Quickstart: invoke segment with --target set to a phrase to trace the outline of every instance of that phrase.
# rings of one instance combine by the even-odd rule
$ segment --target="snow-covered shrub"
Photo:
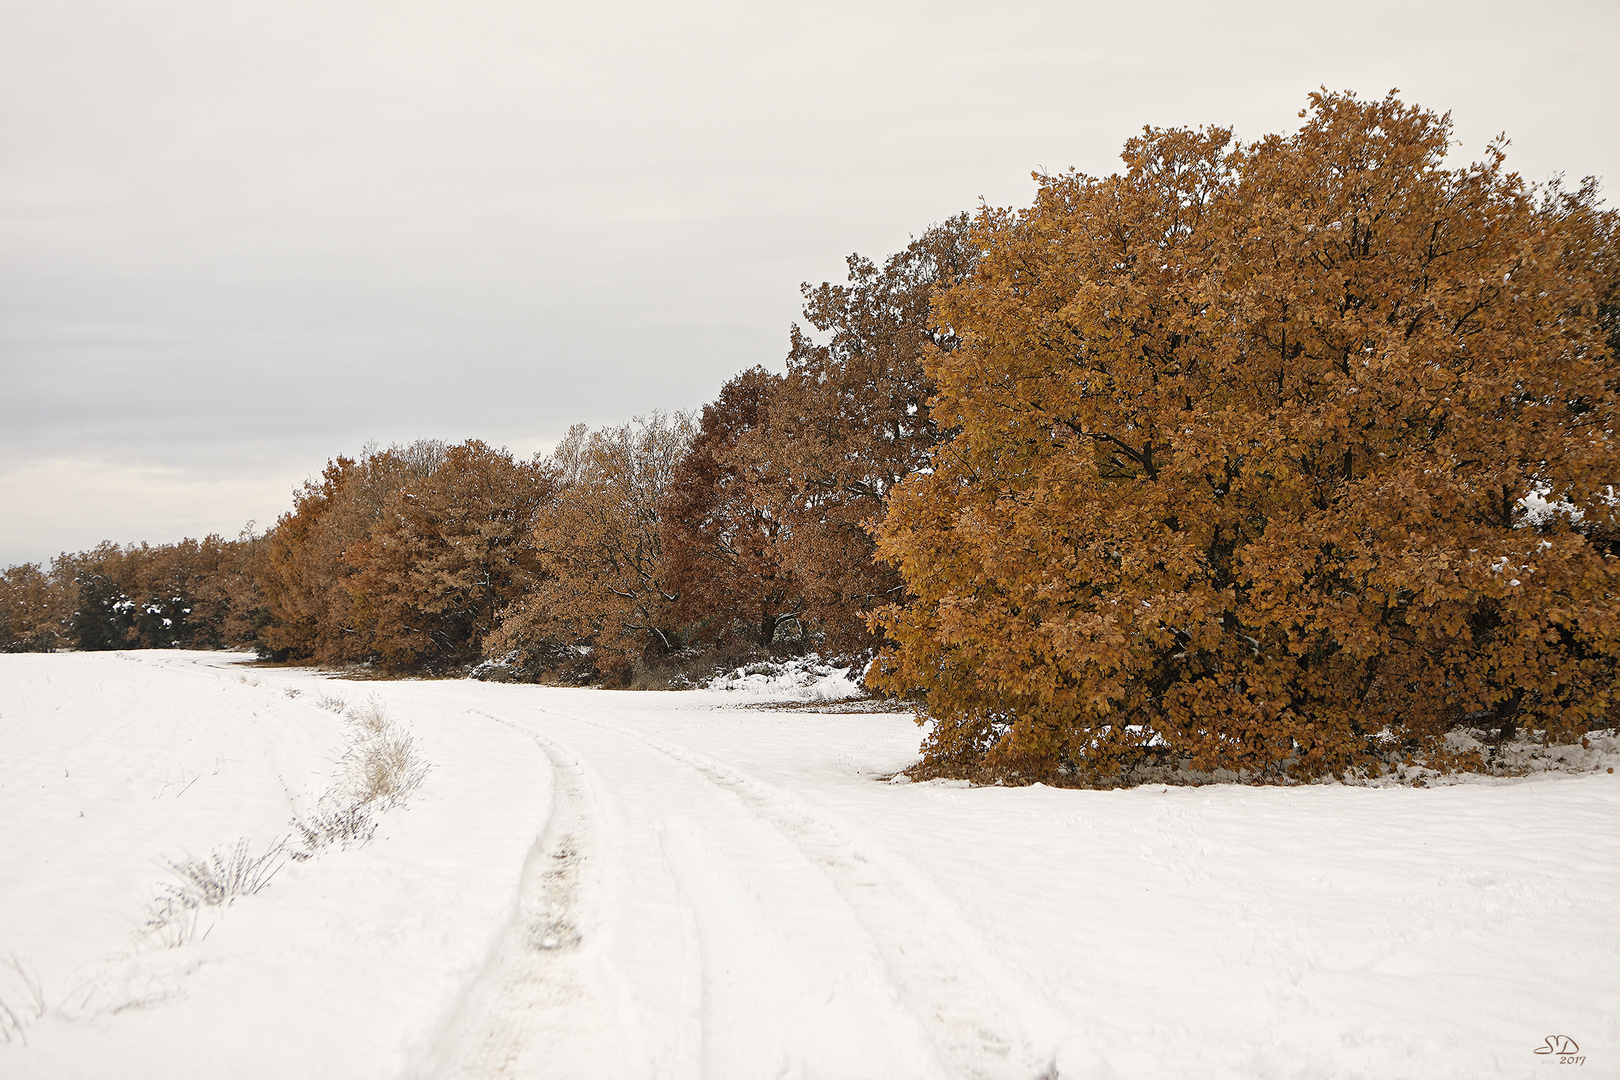
[[[859,697],[864,694],[859,671],[847,665],[839,665],[822,660],[816,653],[790,659],[757,661],[717,675],[706,683],[705,689],[738,692],[754,695],[812,700],[838,700]]]

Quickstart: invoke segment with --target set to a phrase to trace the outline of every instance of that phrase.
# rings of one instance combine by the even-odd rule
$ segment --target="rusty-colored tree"
[[[537,582],[541,571],[528,537],[538,514],[555,489],[553,471],[541,462],[516,461],[508,451],[471,441],[448,448],[432,471],[393,490],[382,513],[363,540],[350,546],[345,557],[355,571],[344,583],[355,618],[375,658],[388,669],[458,666],[480,657],[483,640],[494,629],[505,607]]]
[[[1535,191],[1505,169],[1499,146],[1473,167],[1446,169],[1450,119],[1400,102],[1320,93],[1298,133],[1234,147],[1226,130],[1150,130],[1127,144],[1123,174],[1045,176],[1030,210],[981,212],[974,233],[987,251],[974,277],[944,296],[941,315],[965,344],[931,356],[940,422],[961,428],[930,474],[913,476],[896,492],[879,541],[917,601],[882,611],[877,623],[898,643],[872,670],[879,687],[924,693],[935,724],[924,768],[1027,779],[1103,780],[1163,758],[1260,777],[1321,775],[1429,746],[1450,729],[1527,727],[1569,739],[1612,706],[1620,641],[1617,564],[1571,524],[1613,521],[1612,485],[1620,473],[1613,371],[1598,313],[1613,217],[1599,210],[1594,189]]]
[[[294,509],[282,516],[263,542],[262,557],[255,563],[255,576],[269,619],[258,635],[262,648],[278,659],[311,660],[326,663],[373,659],[377,650],[368,624],[355,609],[351,579],[358,569],[349,552],[365,542],[388,512],[396,492],[433,474],[445,458],[441,443],[426,442],[380,451],[368,448],[358,460],[340,456],[329,463],[318,480],[309,480],[294,496]]]
[[[199,540],[188,538],[169,545],[130,544],[123,549],[112,572],[121,592],[129,599],[129,646],[137,648],[216,648],[233,643],[227,628],[242,592],[236,580],[243,571],[237,548],[241,541],[227,541],[215,534]]]
[[[89,550],[58,555],[48,571],[33,565],[9,568],[0,587],[0,626],[12,627],[0,649],[47,648],[70,645],[83,649],[142,648],[208,648],[251,643],[253,631],[251,618],[252,590],[247,585],[250,537],[231,542],[213,534],[201,540],[188,538],[171,544],[117,544],[108,540]]]
[[[905,477],[926,466],[944,435],[929,405],[935,387],[926,367],[927,358],[956,348],[956,334],[932,309],[934,291],[970,276],[978,252],[969,240],[966,214],[932,227],[880,267],[859,255],[850,255],[848,283],[804,287],[805,317],[819,338],[793,326],[787,376],[772,390],[767,417],[738,438],[726,464],[750,475],[753,500],[780,528],[774,544],[782,575],[795,581],[811,622],[833,652],[853,653],[871,648],[876,641],[866,626],[869,610],[900,595],[901,582],[892,567],[875,561],[870,529],[882,518],[890,491]]]
[[[759,482],[771,463],[738,453],[740,443],[768,424],[771,400],[782,379],[757,366],[730,379],[714,402],[705,406],[692,445],[672,476],[662,522],[664,553],[669,566],[669,589],[677,598],[670,615],[676,623],[691,627],[694,640],[715,643],[737,640],[755,646],[770,646],[782,625],[796,622],[806,610],[802,587],[782,557],[783,523],[780,506],[771,499],[772,490]]]
[[[71,576],[54,573],[35,563],[8,566],[0,575],[0,652],[33,652],[50,651],[67,642],[69,626],[77,593]]]
[[[593,431],[577,424],[548,459],[557,472],[557,495],[540,510],[530,537],[544,579],[510,606],[499,628],[485,641],[486,654],[538,673],[559,665],[558,656],[586,654],[593,669],[608,682],[627,683],[637,660],[669,651],[678,641],[670,610],[676,598],[670,589],[662,539],[662,513],[673,475],[696,433],[690,416],[654,414],[621,426]]]

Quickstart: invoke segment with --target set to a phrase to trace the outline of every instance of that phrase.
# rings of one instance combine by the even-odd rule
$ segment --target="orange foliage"
[[[674,601],[663,545],[663,510],[675,470],[693,440],[694,428],[689,416],[655,414],[618,427],[594,431],[577,424],[549,458],[558,471],[556,496],[538,512],[529,538],[543,578],[512,605],[484,647],[488,655],[536,673],[558,666],[559,657],[589,656],[589,666],[612,682],[625,682],[637,660],[671,651],[678,639],[671,611]]]
[[[411,447],[364,453],[359,461],[341,456],[327,464],[319,481],[309,480],[294,496],[294,509],[281,517],[269,535],[255,574],[271,620],[259,636],[264,649],[276,659],[315,660],[326,663],[370,659],[375,650],[354,608],[350,579],[358,571],[348,552],[366,541],[373,527],[382,521],[392,497],[401,487],[429,476],[443,459],[443,444],[421,442]]]
[[[398,668],[462,664],[478,658],[484,638],[493,631],[505,608],[540,580],[539,562],[527,535],[537,516],[554,494],[555,472],[541,462],[516,462],[509,453],[474,441],[449,448],[434,471],[392,492],[379,520],[346,556],[355,569],[346,586],[354,606],[355,620],[376,658],[386,666]]]
[[[1444,168],[1450,119],[1400,102],[1321,93],[1298,133],[1234,147],[1226,130],[1149,130],[1125,146],[1123,174],[1043,176],[1031,209],[981,211],[973,235],[986,251],[975,276],[948,291],[938,306],[964,347],[927,358],[939,388],[935,417],[961,434],[895,493],[878,542],[917,601],[883,610],[875,622],[898,644],[873,667],[872,682],[894,692],[924,691],[933,718],[926,768],[1029,779],[1104,779],[1164,759],[1259,777],[1332,774],[1463,726],[1572,738],[1611,708],[1620,635],[1615,599],[1620,565],[1581,534],[1614,522],[1616,383],[1598,305],[1613,298],[1613,214],[1599,211],[1594,188],[1533,190],[1505,169],[1498,146],[1470,168]]]
[[[806,612],[802,586],[782,555],[786,536],[781,509],[765,482],[771,462],[738,452],[741,443],[768,427],[772,395],[781,387],[782,379],[756,366],[729,380],[714,403],[705,406],[694,441],[672,476],[662,520],[662,539],[669,566],[669,590],[677,597],[670,618],[689,629],[693,640],[719,642],[734,638],[758,646],[769,646],[782,626],[796,624]]]
[[[68,622],[73,610],[74,591],[39,565],[30,563],[10,566],[0,573],[0,652],[26,652],[49,651],[65,642]]]
[[[931,228],[880,266],[858,255],[850,255],[848,284],[804,285],[805,317],[820,339],[794,326],[787,373],[779,378],[757,367],[736,377],[704,412],[703,427],[676,478],[666,526],[681,619],[696,621],[699,638],[739,633],[764,647],[786,626],[797,643],[814,640],[831,653],[859,653],[876,645],[866,621],[871,608],[900,596],[902,586],[893,568],[875,561],[870,529],[885,511],[888,494],[904,477],[924,467],[943,436],[928,406],[935,387],[924,366],[927,355],[956,347],[956,338],[933,314],[934,290],[969,274],[976,254],[967,237],[967,216],[963,215]]]
[[[554,473],[541,463],[515,461],[509,453],[473,440],[451,448],[429,441],[330,462],[319,482],[309,481],[266,539],[256,574],[270,618],[259,639],[272,656],[323,662],[376,661],[388,668],[405,669],[460,664],[478,656],[483,637],[493,630],[503,609],[534,582],[538,569],[527,535],[540,508],[553,494]]]

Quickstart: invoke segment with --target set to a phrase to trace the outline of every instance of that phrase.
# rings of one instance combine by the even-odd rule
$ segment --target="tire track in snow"
[[[590,878],[596,828],[593,797],[579,767],[556,745],[525,726],[474,708],[473,713],[513,728],[534,740],[551,762],[554,787],[551,811],[543,830],[524,861],[515,913],[499,944],[467,990],[419,1076],[461,1080],[530,1076],[617,1077],[626,1073],[618,1012],[595,969],[581,924]]]
[[[897,857],[869,841],[851,839],[852,828],[833,823],[826,812],[754,776],[662,740],[603,721],[543,709],[546,714],[634,740],[698,774],[707,784],[736,799],[754,819],[770,824],[818,872],[829,881],[873,941],[901,999],[934,1045],[947,1074],[980,1080],[1034,1080],[1055,1075],[1052,1052],[1040,1053],[1018,1017],[1037,1018],[1046,1042],[1066,1027],[1044,1002],[1030,997],[937,888]]]

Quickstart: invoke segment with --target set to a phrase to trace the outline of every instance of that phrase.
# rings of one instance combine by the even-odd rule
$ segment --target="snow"
[[[707,682],[705,689],[720,690],[760,701],[836,701],[860,697],[864,691],[860,684],[861,673],[846,666],[838,666],[822,661],[815,653],[808,656],[784,661],[761,662],[733,671],[719,674]]]
[[[232,654],[153,652],[0,657],[0,1077],[668,1077],[1535,1077],[1559,1065],[1546,1040],[1567,1036],[1593,1076],[1620,1074],[1620,774],[1550,772],[1441,787],[1148,788],[1090,791],[881,782],[915,759],[920,732],[908,715],[745,708],[763,701],[836,699],[833,671],[762,672],[696,692],[626,693],[456,681],[352,682],[302,670],[259,668]],[[142,932],[154,898],[176,880],[164,861],[270,847],[342,781],[355,730],[332,706],[376,701],[432,767],[417,792],[379,815],[371,842],[284,862],[263,890],[198,912],[190,935]]]

